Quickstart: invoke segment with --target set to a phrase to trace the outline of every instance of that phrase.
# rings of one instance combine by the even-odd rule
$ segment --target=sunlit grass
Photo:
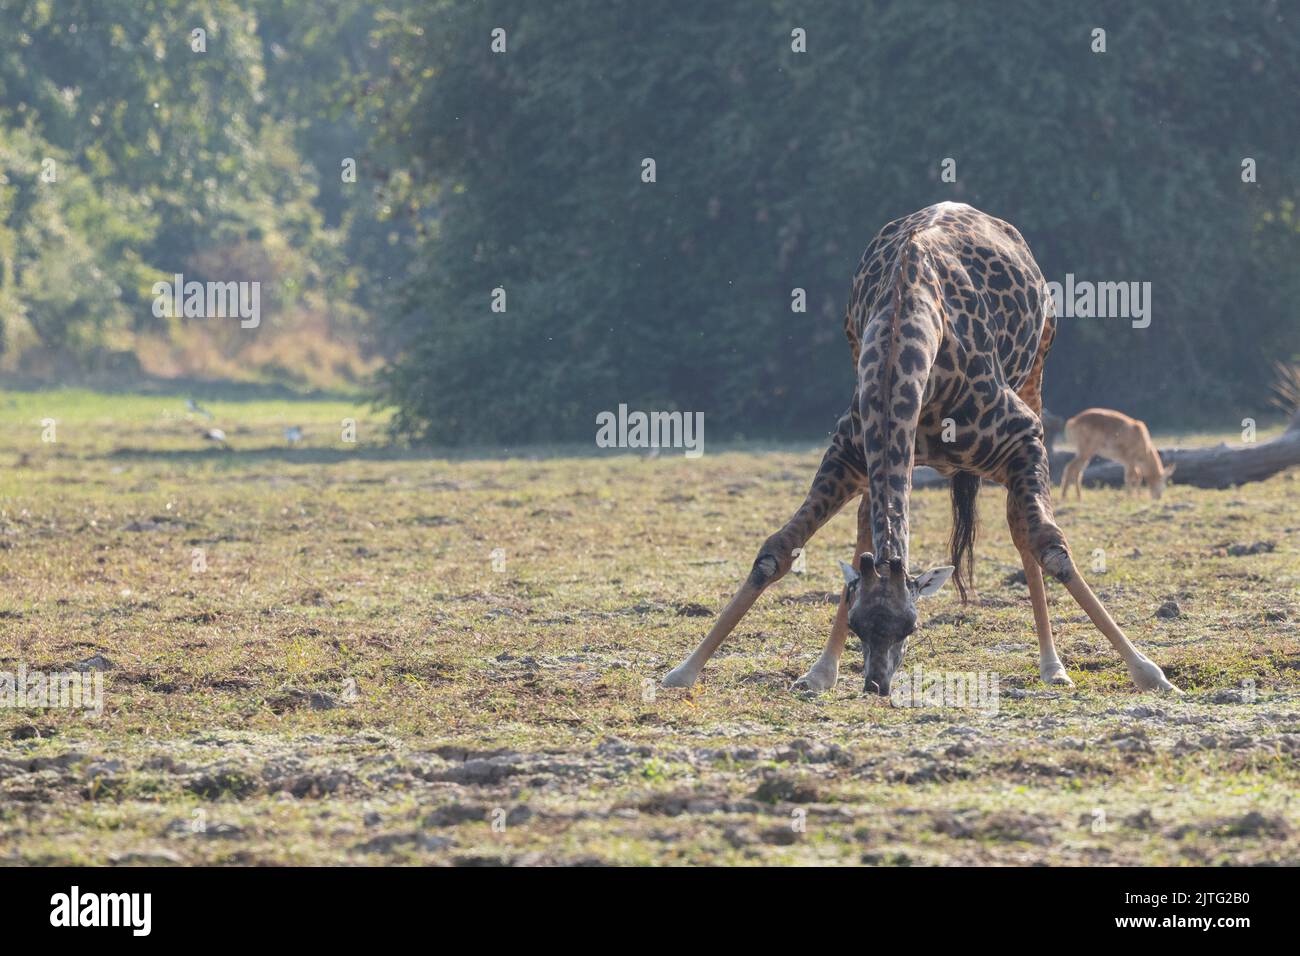
[[[160,847],[185,862],[414,862],[483,856],[631,862],[1135,862],[1296,861],[1296,833],[1227,839],[1206,829],[1256,810],[1269,819],[1295,820],[1300,536],[1295,473],[1220,493],[1173,485],[1161,501],[1098,490],[1057,510],[1080,564],[1119,622],[1190,696],[1180,702],[1136,693],[1116,655],[1056,584],[1049,589],[1059,648],[1078,689],[1043,693],[1026,590],[1007,579],[1020,566],[1005,530],[1003,491],[982,492],[976,604],[964,607],[947,590],[929,602],[906,663],[934,670],[997,672],[1003,692],[998,713],[894,708],[860,696],[860,654],[850,646],[837,690],[810,700],[787,689],[818,653],[832,619],[838,559],[850,556],[854,508],[836,517],[808,547],[808,573],[789,576],[759,602],[690,693],[656,690],[656,681],[691,648],[748,570],[758,546],[797,507],[822,451],[815,446],[710,452],[700,459],[591,454],[514,459],[388,448],[384,416],[360,401],[204,401],[212,420],[185,410],[184,398],[64,392],[0,393],[0,668],[63,669],[96,653],[109,659],[104,718],[0,708],[0,752],[85,756],[71,767],[0,775],[1,860],[99,862]],[[519,776],[471,783],[443,783],[448,747],[538,755],[539,767]],[[943,561],[949,515],[944,491],[916,493],[913,550],[917,565]],[[789,838],[792,804],[752,800],[765,773],[813,781],[806,833]],[[1157,830],[1117,824],[1101,835],[1080,822],[1102,806],[1114,822],[1149,810]],[[220,839],[186,836],[195,809],[239,830]],[[464,822],[425,823],[432,805],[468,806]],[[531,814],[499,832],[482,822],[496,807]],[[1218,546],[1259,541],[1274,550],[1228,558]],[[92,789],[83,778],[92,762],[120,759]],[[1148,744],[1113,744],[1110,736],[1137,727]],[[214,447],[199,430],[225,429],[231,450]],[[1256,705],[1214,701],[1250,687]],[[800,756],[835,745],[844,762]],[[599,750],[611,736],[645,753]],[[43,418],[56,420],[57,441],[42,442]],[[357,442],[342,441],[342,420],[356,420]],[[282,434],[293,423],[306,433],[294,446]],[[1171,599],[1181,616],[1154,616]],[[1106,573],[1088,570],[1100,548]]]

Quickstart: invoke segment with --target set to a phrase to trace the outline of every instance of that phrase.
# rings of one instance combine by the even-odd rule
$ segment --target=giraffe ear
[[[858,571],[849,564],[841,560],[838,562],[843,576],[845,585],[850,587],[857,583],[860,579],[860,575]]]
[[[918,576],[912,583],[912,587],[917,598],[927,597],[937,592],[949,579],[955,570],[953,566],[940,566],[929,570]]]

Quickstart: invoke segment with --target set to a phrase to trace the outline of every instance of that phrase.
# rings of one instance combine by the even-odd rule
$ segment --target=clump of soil
[[[807,779],[776,771],[768,771],[759,785],[751,794],[754,799],[768,804],[786,803],[809,803],[820,802],[821,794],[817,787]]]
[[[1234,557],[1249,556],[1265,553],[1272,553],[1276,547],[1276,542],[1269,540],[1261,540],[1251,544],[1241,543],[1229,543],[1225,542],[1216,546],[1212,552],[1213,556],[1221,557],[1226,556]]]

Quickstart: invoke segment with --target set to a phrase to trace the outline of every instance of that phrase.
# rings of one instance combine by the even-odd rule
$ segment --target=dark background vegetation
[[[1300,354],[1300,129],[1300,13],[1293,4],[904,2],[737,0],[704,4],[562,0],[540,3],[164,0],[0,0],[0,290],[6,371],[55,374],[142,361],[150,374],[250,375],[313,385],[376,378],[407,436],[446,444],[590,439],[596,413],[619,405],[704,411],[710,436],[808,436],[828,428],[851,394],[852,369],[841,328],[849,284],[863,247],[884,222],[943,199],[967,202],[1020,227],[1049,279],[1152,282],[1152,325],[1137,331],[1124,319],[1064,319],[1047,373],[1047,405],[1066,415],[1093,404],[1116,407],[1161,425],[1234,424],[1266,412],[1271,362]],[[179,270],[189,278],[263,278],[266,318],[257,334],[157,321],[149,310],[151,281]],[[38,181],[43,156],[60,160],[58,187]],[[208,29],[208,53],[190,53],[192,27]],[[340,183],[342,158],[358,159],[358,183]],[[808,313],[790,311],[791,288],[807,289]],[[489,51],[492,28],[507,30],[508,53]],[[790,51],[792,28],[807,30],[807,54]],[[642,158],[655,158],[658,182],[641,183]],[[1242,158],[1256,160],[1258,183],[1241,182]],[[939,180],[943,158],[956,159],[957,183]],[[1091,52],[1093,28],[1105,28],[1107,53]],[[508,293],[504,315],[489,309],[496,286]]]

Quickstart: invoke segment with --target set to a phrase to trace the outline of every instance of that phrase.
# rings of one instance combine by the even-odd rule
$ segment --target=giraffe
[[[854,277],[844,325],[856,368],[856,388],[848,410],[841,416],[805,500],[792,517],[760,547],[749,574],[698,647],[663,679],[666,687],[688,687],[761,593],[790,569],[794,554],[845,504],[860,495],[853,564],[842,564],[846,580],[824,652],[794,686],[818,692],[833,688],[849,630],[858,637],[864,652],[864,692],[886,695],[917,622],[916,603],[954,577],[963,600],[967,600],[975,532],[975,499],[983,480],[993,481],[1007,488],[1006,519],[1024,567],[1038,640],[1040,677],[1048,684],[1073,685],[1053,644],[1043,571],[1057,578],[1119,654],[1138,688],[1182,693],[1129,640],[1077,570],[1064,535],[1054,521],[1048,463],[1041,424],[1043,367],[1055,333],[1055,312],[1040,270],[1017,229],[965,204],[944,201],[887,224],[867,246]],[[909,504],[913,465],[926,463],[951,479],[953,508],[952,563],[914,576],[909,569]]]

